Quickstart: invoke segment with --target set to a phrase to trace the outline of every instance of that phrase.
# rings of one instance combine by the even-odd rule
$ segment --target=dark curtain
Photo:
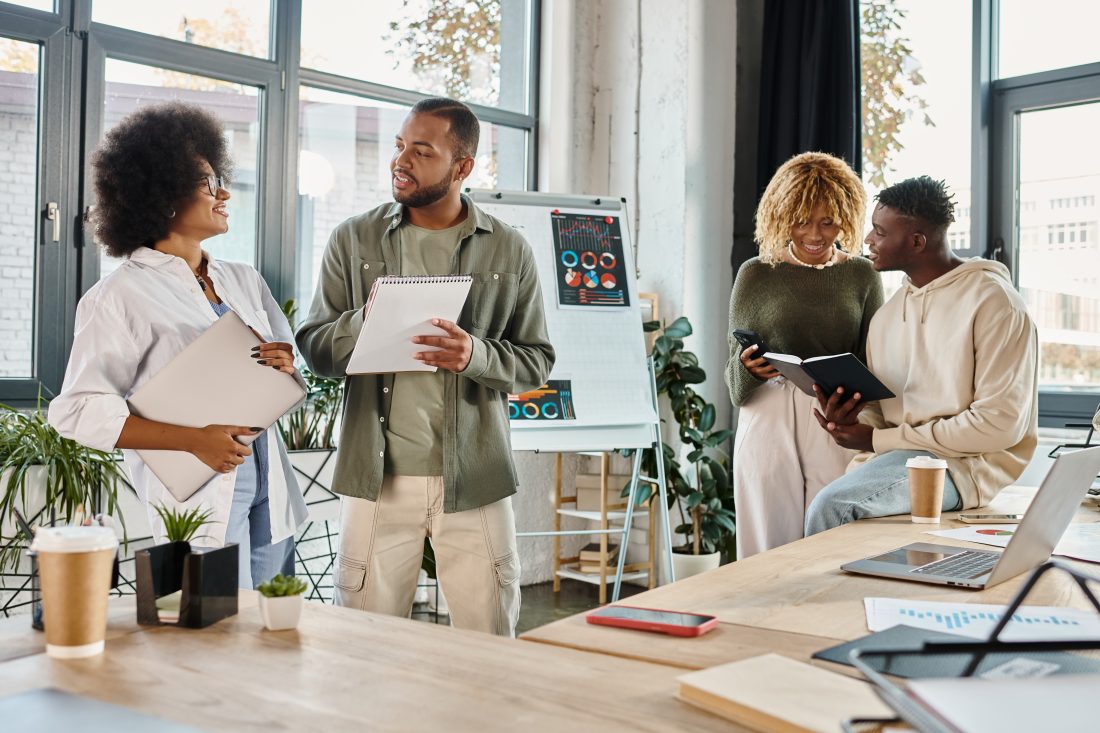
[[[861,111],[859,41],[859,0],[767,0],[764,4],[764,19],[759,104],[759,146],[757,150],[757,201],[777,168],[793,155],[808,151],[822,151],[844,159],[857,173],[861,173]]]

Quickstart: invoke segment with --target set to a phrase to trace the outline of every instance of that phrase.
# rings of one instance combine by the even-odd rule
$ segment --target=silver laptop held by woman
[[[255,363],[250,350],[261,342],[235,312],[230,311],[221,317],[135,392],[127,401],[132,413],[146,419],[189,427],[202,427],[213,424],[268,428],[305,396],[305,390],[292,375]],[[216,475],[215,471],[188,451],[142,450],[135,451],[177,501],[185,501]],[[256,440],[254,435],[236,437],[243,445]]]

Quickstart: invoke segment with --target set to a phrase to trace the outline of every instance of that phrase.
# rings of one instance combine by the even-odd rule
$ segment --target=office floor
[[[598,586],[590,584],[566,579],[562,581],[560,593],[554,593],[552,581],[523,587],[520,616],[516,631],[517,636],[531,629],[598,607]],[[620,598],[625,598],[643,592],[645,588],[630,584],[623,584]]]
[[[516,630],[517,636],[529,630],[567,617],[593,609],[599,606],[598,586],[576,581],[562,580],[560,593],[554,593],[552,581],[522,587],[520,618]],[[444,616],[438,618],[426,604],[419,604],[413,609],[412,619],[429,622],[448,623],[448,619]],[[644,591],[643,587],[630,584],[623,584],[620,598],[626,598]]]

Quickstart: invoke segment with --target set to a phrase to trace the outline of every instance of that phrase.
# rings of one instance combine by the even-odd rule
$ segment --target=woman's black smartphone
[[[761,337],[754,331],[746,329],[735,329],[732,333],[733,337],[741,346],[743,350],[755,344],[759,347],[753,355],[754,358],[762,357],[764,353],[769,350]]]

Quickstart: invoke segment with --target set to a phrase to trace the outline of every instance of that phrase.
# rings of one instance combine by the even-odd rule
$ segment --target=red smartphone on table
[[[585,614],[587,623],[655,632],[684,637],[697,637],[717,627],[718,620],[715,616],[630,606],[609,605]]]

